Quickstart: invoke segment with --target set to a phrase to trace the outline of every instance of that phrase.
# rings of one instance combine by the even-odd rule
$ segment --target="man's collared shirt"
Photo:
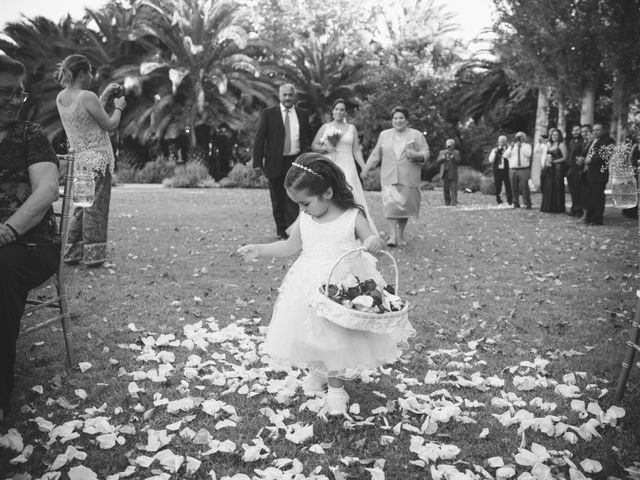
[[[300,153],[300,131],[298,118],[296,112],[295,107],[292,106],[289,110],[290,131],[291,139],[290,150],[289,155],[296,155]],[[287,109],[280,102],[280,106],[283,122],[285,124],[286,113]]]
[[[521,144],[516,142],[507,152],[505,156],[508,160],[510,169],[525,168],[529,168],[531,164],[532,153],[532,149],[530,144],[522,142]],[[520,145],[520,162],[518,165],[518,145]]]

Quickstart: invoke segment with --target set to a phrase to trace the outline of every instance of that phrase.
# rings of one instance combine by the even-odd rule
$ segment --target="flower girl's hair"
[[[288,171],[285,180],[286,188],[300,191],[306,190],[308,195],[317,196],[323,195],[330,187],[333,192],[332,201],[342,210],[356,208],[366,216],[364,208],[355,201],[351,189],[341,168],[322,154],[311,152],[299,156]]]

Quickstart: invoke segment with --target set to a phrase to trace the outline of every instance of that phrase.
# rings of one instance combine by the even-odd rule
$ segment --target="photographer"
[[[517,132],[515,136],[515,141],[508,150],[505,155],[509,163],[509,171],[512,190],[513,202],[513,208],[520,208],[520,195],[522,195],[526,209],[531,209],[532,207],[529,184],[531,168],[532,153],[532,148],[530,144],[525,142],[526,136],[524,132]]]
[[[93,80],[93,72],[91,64],[85,56],[76,54],[68,57],[61,63],[57,76],[58,82],[65,88],[57,95],[56,104],[71,147],[75,154],[75,172],[87,171],[92,173],[95,178],[95,192],[93,206],[85,208],[76,207],[70,219],[67,245],[64,254],[64,261],[69,264],[83,263],[91,268],[100,266],[106,261],[107,249],[107,233],[111,186],[111,177],[114,167],[114,156],[109,134],[119,126],[126,103],[124,96],[119,96],[113,100],[113,111],[110,115],[104,110],[110,98],[123,93],[120,85],[116,83],[109,84],[100,97],[89,90]]]
[[[444,203],[448,206],[458,206],[457,195],[458,171],[458,166],[461,161],[460,151],[454,148],[456,142],[452,139],[447,139],[445,144],[446,148],[440,151],[436,162],[440,165],[440,175],[443,181]]]

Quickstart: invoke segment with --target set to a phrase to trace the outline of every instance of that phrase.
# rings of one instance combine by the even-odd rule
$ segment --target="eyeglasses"
[[[15,90],[11,88],[0,88],[0,98],[5,98],[19,99],[21,103],[25,103],[29,96],[29,93],[22,90]]]

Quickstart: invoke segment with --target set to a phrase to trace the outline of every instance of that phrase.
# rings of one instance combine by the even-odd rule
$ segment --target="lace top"
[[[28,170],[31,165],[42,162],[53,162],[57,167],[58,163],[56,155],[47,138],[39,126],[29,122],[16,122],[10,128],[5,138],[0,141],[0,223],[7,221],[22,205],[32,193]],[[42,220],[30,230],[20,237],[20,242],[35,243],[47,243],[57,241],[57,229],[52,207],[49,207]]]
[[[332,265],[339,256],[349,250],[359,246],[355,236],[355,221],[359,211],[351,208],[335,219],[329,222],[321,223],[313,219],[313,217],[305,213],[300,213],[300,228],[302,244],[302,256],[313,260],[325,262]]]
[[[113,173],[115,161],[110,139],[108,133],[100,126],[86,109],[82,100],[83,92],[80,92],[68,107],[61,105],[59,97],[56,101],[57,106],[70,146],[74,150],[76,159],[75,168],[81,170],[90,169],[97,173],[104,174],[108,166]]]

